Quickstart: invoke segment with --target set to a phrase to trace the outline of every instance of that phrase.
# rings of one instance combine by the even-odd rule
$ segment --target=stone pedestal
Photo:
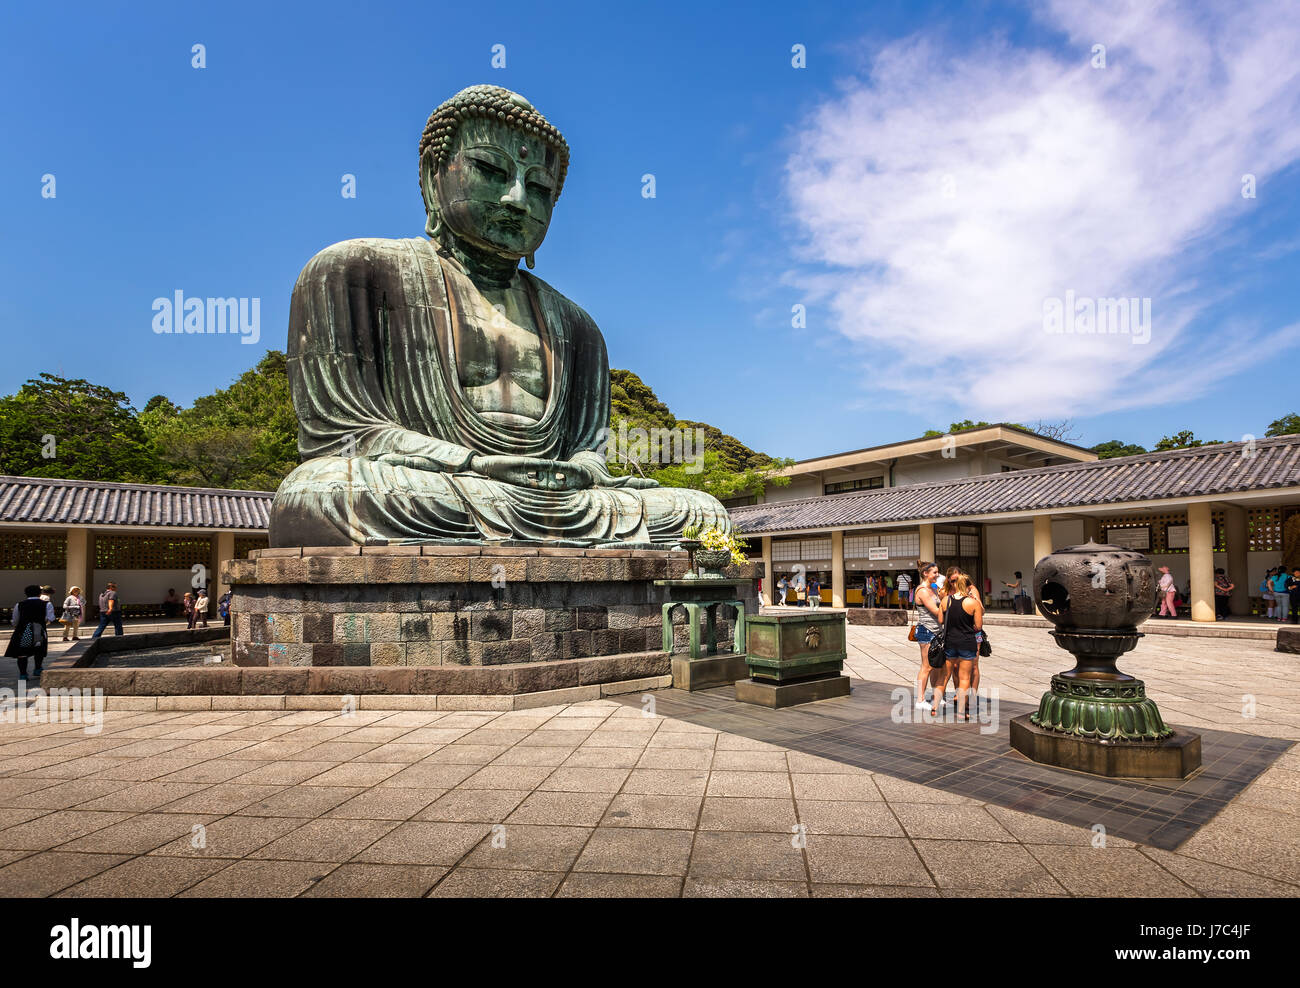
[[[237,666],[493,667],[562,661],[582,662],[600,657],[663,651],[662,608],[667,599],[657,581],[680,578],[687,570],[686,552],[642,550],[428,544],[255,550],[248,560],[228,561],[222,575],[232,585],[232,650]],[[733,576],[748,581],[743,600],[757,610],[755,565],[738,568]],[[685,621],[673,627],[674,644],[686,648],[691,636]],[[720,620],[719,635],[725,639],[733,633],[730,620]]]
[[[1010,743],[1012,748],[1036,762],[1107,777],[1184,779],[1201,766],[1201,739],[1199,733],[1175,732],[1163,739],[1148,741],[1107,740],[1064,734],[1039,727],[1028,714],[1013,718],[1010,724]]]
[[[840,672],[847,655],[845,614],[841,612],[821,614],[811,611],[798,614],[768,614],[751,619],[746,628],[747,644],[746,665],[750,678],[736,682],[736,700],[777,708],[850,694],[850,680]]]

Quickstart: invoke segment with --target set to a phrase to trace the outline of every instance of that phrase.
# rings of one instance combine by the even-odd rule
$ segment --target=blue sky
[[[415,149],[428,112],[462,86],[486,81],[522,92],[566,134],[573,162],[536,272],[591,313],[606,334],[612,365],[636,370],[679,416],[711,422],[763,451],[800,458],[901,439],[967,417],[1031,422],[1073,417],[1083,445],[1116,438],[1148,444],[1183,427],[1220,440],[1262,433],[1271,420],[1300,409],[1296,370],[1300,324],[1300,21],[1293,5],[1066,4],[772,3],[709,5],[329,3],[30,5],[0,13],[0,314],[7,343],[0,393],[45,369],[124,390],[139,407],[156,392],[183,403],[232,381],[269,347],[284,348],[290,290],[299,269],[319,248],[350,237],[422,235]],[[223,336],[159,336],[151,330],[153,299],[185,294],[261,298],[261,345]],[[1151,299],[1150,337],[1047,333],[1043,304],[1066,294]],[[340,196],[343,174],[356,175],[357,198]],[[792,68],[792,45],[806,45],[807,68]],[[805,306],[807,329],[791,328],[792,306]],[[490,67],[494,44],[506,45],[506,68]],[[191,67],[193,44],[205,45],[207,68]],[[655,175],[656,198],[641,197],[643,174]],[[56,198],[40,195],[45,174],[55,175]],[[1254,175],[1255,198],[1240,195],[1245,174]]]

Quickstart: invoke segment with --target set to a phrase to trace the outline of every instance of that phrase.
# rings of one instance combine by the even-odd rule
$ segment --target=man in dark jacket
[[[41,598],[41,587],[36,584],[25,587],[26,598],[15,605],[13,611],[13,622],[14,630],[5,652],[6,657],[17,658],[20,682],[27,680],[28,658],[35,658],[34,676],[39,678],[48,647],[47,627],[56,620],[52,603]]]

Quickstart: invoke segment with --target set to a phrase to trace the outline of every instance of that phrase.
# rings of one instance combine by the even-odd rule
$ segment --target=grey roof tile
[[[1048,509],[1074,508],[1126,502],[1183,498],[1300,486],[1300,435],[1196,448],[1015,471],[915,485],[752,505],[731,509],[732,523],[745,534],[806,530]]]
[[[25,477],[0,476],[0,523],[33,523],[53,525],[152,526],[264,530],[268,526],[272,492],[227,490]]]

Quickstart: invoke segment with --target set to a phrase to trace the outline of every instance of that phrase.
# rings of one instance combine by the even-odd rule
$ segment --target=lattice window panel
[[[60,570],[66,568],[66,536],[59,534],[31,534],[5,533],[0,535],[0,570]]]
[[[99,536],[95,543],[95,565],[97,569],[177,570],[190,568],[196,563],[211,565],[212,545],[210,539],[191,539],[160,536]]]
[[[236,538],[234,542],[234,558],[239,559],[247,559],[251,550],[263,549],[268,547],[269,542],[267,538],[262,538],[253,537],[249,538]]]
[[[957,550],[958,545],[957,534],[950,532],[935,532],[935,548],[936,556],[942,558],[950,558],[958,555]]]
[[[796,561],[800,560],[799,540],[774,540],[772,544],[772,556],[774,561]]]
[[[1270,507],[1249,509],[1247,515],[1247,527],[1248,547],[1250,551],[1283,551],[1282,522],[1285,506]]]
[[[831,542],[829,538],[822,539],[782,540],[773,542],[773,561],[795,562],[819,560],[829,560],[831,556]]]
[[[1109,529],[1150,526],[1150,548],[1144,551],[1156,554],[1183,554],[1188,552],[1188,548],[1172,548],[1168,547],[1167,527],[1171,525],[1176,526],[1188,524],[1186,512],[1174,512],[1106,519],[1101,522],[1102,537]],[[1222,511],[1212,511],[1211,516],[1214,533],[1214,551],[1220,552],[1226,551],[1226,528]]]
[[[980,537],[977,535],[962,533],[959,536],[960,548],[960,556],[964,558],[971,558],[980,556]]]
[[[919,553],[920,545],[919,532],[898,532],[896,533],[883,533],[879,536],[881,545],[889,548],[889,555],[891,559],[915,559]]]
[[[844,554],[847,559],[860,559],[867,558],[869,548],[875,547],[878,543],[878,536],[845,536],[844,541]]]

